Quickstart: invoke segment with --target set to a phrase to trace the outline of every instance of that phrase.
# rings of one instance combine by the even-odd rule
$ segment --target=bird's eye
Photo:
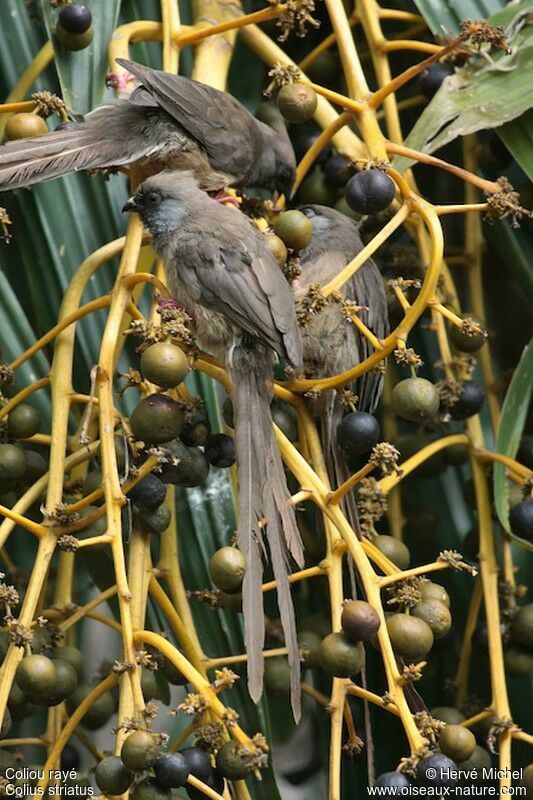
[[[147,204],[152,205],[153,205],[157,204],[160,198],[159,199],[159,194],[156,192],[149,192],[146,196],[146,200]]]

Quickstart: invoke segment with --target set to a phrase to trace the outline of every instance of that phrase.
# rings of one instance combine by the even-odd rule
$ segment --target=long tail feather
[[[127,104],[118,104],[113,106],[98,108],[73,130],[51,132],[42,136],[11,142],[0,147],[0,191],[10,190],[30,185],[81,170],[118,166],[129,163],[141,157],[151,142],[138,136],[143,112],[133,108]]]
[[[281,460],[273,432],[270,405],[272,394],[272,360],[268,350],[255,343],[251,348],[241,344],[234,348],[229,366],[233,381],[233,405],[235,425],[235,441],[239,478],[239,518],[237,532],[237,542],[247,562],[247,569],[243,585],[243,610],[245,626],[245,640],[248,657],[248,686],[252,699],[258,700],[262,691],[263,672],[264,618],[263,614],[261,548],[263,534],[265,535],[277,585],[278,603],[291,672],[291,702],[295,719],[300,718],[300,662],[294,611],[288,578],[291,555],[298,564],[303,561],[303,551],[292,507]],[[264,527],[259,524],[264,517],[268,522]]]

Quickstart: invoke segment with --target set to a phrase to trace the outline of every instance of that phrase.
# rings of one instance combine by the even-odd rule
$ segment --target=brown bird
[[[300,252],[301,273],[296,298],[301,298],[312,284],[325,285],[341,271],[364,247],[354,220],[332,208],[318,205],[308,205],[300,209],[313,223],[313,234],[310,244]],[[373,352],[373,347],[343,315],[338,303],[330,303],[313,317],[301,330],[304,349],[304,364],[306,376],[316,378],[338,375],[359,364]],[[361,319],[378,339],[386,337],[389,331],[387,305],[382,277],[374,261],[370,259],[340,288],[341,297],[353,300],[367,310],[361,311]],[[344,412],[336,390],[322,392],[312,406],[313,415],[319,424],[330,480],[335,488],[345,481],[350,474],[345,457],[336,440],[336,431]],[[357,409],[371,413],[376,409],[382,390],[384,376],[373,369],[348,386],[358,398]],[[358,524],[353,497],[350,493],[345,499],[344,507],[353,526]]]
[[[292,560],[300,566],[303,562],[302,547],[280,455],[273,432],[270,404],[273,394],[273,368],[276,355],[296,370],[302,369],[302,346],[296,318],[292,291],[265,243],[262,235],[243,214],[219,204],[199,188],[191,173],[164,172],[147,179],[125,206],[125,210],[137,211],[153,238],[153,244],[165,263],[169,287],[177,299],[194,312],[198,344],[225,362],[233,383],[232,397],[239,485],[237,543],[247,562],[243,586],[243,607],[248,665],[248,684],[251,697],[257,701],[262,690],[264,639],[265,635],[262,590],[262,556],[269,556],[277,583],[278,601],[291,670],[291,699],[295,718],[300,714],[300,662],[294,614],[288,577]],[[266,529],[260,523],[266,517]]]
[[[296,160],[286,129],[274,130],[256,118],[233,96],[188,78],[152,69],[124,59],[118,59],[119,63],[135,76],[140,84],[127,99],[98,107],[73,128],[5,144],[0,150],[0,190],[15,189],[81,170],[136,164],[144,177],[166,169],[193,170],[205,190],[214,191],[228,185],[264,187],[288,194],[293,183]]]

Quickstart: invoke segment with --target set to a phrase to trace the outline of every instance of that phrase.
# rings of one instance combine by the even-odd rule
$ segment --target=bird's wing
[[[261,242],[257,242],[253,228],[248,229],[238,225],[238,235],[232,229],[232,220],[225,217],[226,225],[214,239],[206,240],[204,231],[193,227],[187,232],[181,231],[179,248],[176,253],[179,275],[193,299],[221,313],[233,324],[266,343],[281,356],[295,365],[301,364],[301,344],[296,322],[292,292],[274,259]],[[231,216],[235,215],[235,211],[228,211]],[[239,242],[239,247],[235,248],[235,242]]]
[[[259,154],[260,136],[254,117],[231,95],[189,78],[151,69],[125,59],[116,60],[136,77],[145,89],[157,101],[157,105],[169,115],[193,138],[206,150],[213,168],[222,170],[243,178]],[[134,91],[130,101],[147,104],[146,91],[136,95]]]
[[[300,281],[304,287],[312,283],[327,283],[362,250],[363,245],[356,226],[349,218],[333,209],[317,205],[310,205],[300,209],[313,221],[314,229],[312,241],[301,253],[300,263],[302,271]],[[372,259],[368,259],[360,269],[341,288],[341,295],[369,309],[361,312],[361,319],[377,338],[384,339],[388,333],[388,312],[383,282],[378,268]],[[373,351],[372,344],[353,327],[349,335],[343,336],[340,344],[327,360],[330,368],[337,372],[342,372],[366,359]],[[379,372],[371,371],[362,376],[354,384],[354,390],[359,396],[359,409],[372,411],[377,404],[381,392],[383,380]]]
[[[12,189],[51,179],[75,171],[128,164],[141,158],[157,138],[155,127],[159,121],[150,119],[142,109],[133,107],[125,102],[119,101],[114,104],[99,107],[85,117],[85,121],[70,130],[51,132],[42,136],[14,141],[3,145],[0,149],[0,190]]]

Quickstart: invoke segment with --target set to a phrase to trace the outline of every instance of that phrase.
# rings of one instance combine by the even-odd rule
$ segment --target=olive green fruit
[[[331,50],[327,50],[314,59],[311,64],[307,67],[306,72],[310,80],[320,84],[328,88],[332,88],[331,84],[335,84],[342,75],[342,67],[338,53]],[[348,14],[353,11],[350,7]]]
[[[406,545],[400,540],[388,535],[379,535],[373,539],[373,542],[378,549],[398,567],[403,570],[408,568],[410,561],[410,552]]]
[[[6,654],[9,647],[10,641],[9,635],[8,631],[4,630],[0,630],[0,663],[4,660]]]
[[[105,514],[95,519],[76,532],[76,536],[81,539],[102,535],[107,532],[107,519]],[[89,505],[79,510],[78,515],[81,519],[87,518],[100,509],[97,506]],[[92,548],[93,550],[105,550],[105,544],[100,544]]]
[[[273,101],[265,100],[260,103],[256,109],[255,114],[256,119],[258,119],[262,122],[270,126],[275,128],[276,125],[283,121],[282,115]]]
[[[26,462],[26,469],[23,478],[24,485],[31,485],[48,472],[48,462],[44,456],[40,452],[29,449],[24,449],[24,454]]]
[[[208,417],[203,409],[191,409],[186,411],[183,427],[180,436],[181,441],[186,445],[190,447],[196,447],[200,445],[205,445],[210,435],[210,426]]]
[[[48,707],[57,705],[69,697],[78,685],[78,676],[75,669],[69,662],[59,659],[55,659],[53,663],[55,671],[55,679],[53,688],[49,691],[34,692],[28,693],[29,699],[37,705],[42,705]]]
[[[424,433],[411,433],[399,435],[394,443],[401,455],[402,462],[414,455],[420,450],[438,439],[438,436],[428,435]],[[416,478],[422,478],[431,477],[441,473],[446,469],[447,465],[445,454],[445,450],[440,450],[422,462],[416,469]]]
[[[183,382],[189,370],[189,362],[183,350],[170,342],[158,342],[148,347],[142,354],[140,362],[140,369],[142,376],[152,383],[165,389],[175,387]]]
[[[296,410],[288,404],[280,401],[274,400],[271,405],[271,412],[272,418],[275,423],[282,431],[291,442],[297,442],[299,433],[298,426],[298,416]]]
[[[16,680],[19,687],[24,693],[33,697],[38,694],[46,694],[54,691],[56,677],[56,673],[53,660],[43,655],[33,654],[24,657],[20,662],[17,668],[16,675]]]
[[[476,740],[474,734],[466,727],[459,725],[448,724],[441,730],[439,738],[439,745],[442,752],[454,761],[463,761],[469,759],[472,755],[476,746]]]
[[[130,417],[130,425],[135,438],[149,444],[160,444],[171,441],[179,435],[183,424],[184,416],[182,409],[176,401],[165,395],[155,393],[146,397],[137,404]]]
[[[39,432],[42,423],[41,414],[37,409],[27,404],[21,403],[14,408],[9,414],[7,424],[9,434],[16,439],[25,439],[30,437]]]
[[[27,697],[24,693],[18,686],[16,682],[13,682],[8,698],[8,704],[11,714],[14,719],[19,719],[26,715],[28,702]]]
[[[457,765],[460,770],[468,772],[476,771],[478,774],[482,774],[483,769],[488,769],[492,766],[492,762],[490,754],[486,749],[476,744],[476,745],[472,754],[467,760],[457,762]]]
[[[308,245],[311,240],[313,232],[313,222],[299,210],[290,210],[279,213],[274,225],[274,233],[279,236],[288,248],[296,250],[302,249]]]
[[[415,662],[423,658],[431,649],[434,639],[431,629],[424,621],[416,617],[398,612],[387,619],[387,627],[394,651],[408,661]]]
[[[7,121],[4,132],[4,137],[6,141],[11,141],[26,138],[36,137],[48,133],[48,128],[44,120],[38,114],[22,112],[12,115]]]
[[[337,200],[337,193],[335,189],[328,185],[324,171],[317,165],[306,177],[302,182],[298,190],[298,198],[300,203],[305,204],[318,204],[332,207]]]
[[[86,712],[82,720],[82,725],[91,730],[97,730],[107,723],[116,710],[115,701],[111,693],[106,692],[93,702]],[[80,684],[66,700],[66,704],[69,714],[72,714],[74,711],[92,691],[94,687],[90,684]]]
[[[154,670],[143,668],[141,678],[141,685],[143,696],[146,703],[158,696],[158,687],[157,678]]]
[[[427,420],[435,415],[438,410],[440,401],[438,389],[429,381],[425,379],[412,377],[401,381],[393,388],[391,400],[393,409],[398,416],[409,421],[416,422]]]
[[[99,469],[88,472],[83,481],[82,488],[83,495],[86,496],[90,494],[94,491],[101,488],[103,480],[102,471]]]
[[[487,740],[492,728],[498,724],[498,720],[497,716],[493,715],[489,715],[476,724],[475,729],[478,735],[478,739]]]
[[[513,646],[504,648],[504,663],[507,673],[513,676],[518,677],[528,675],[533,669],[533,650]]]
[[[521,786],[525,787],[527,792],[526,796],[529,800],[532,795],[533,797],[533,764],[529,764],[528,766],[523,769],[521,778],[519,782]]]
[[[446,590],[439,584],[429,581],[424,581],[420,586],[420,591],[423,601],[436,600],[443,604],[448,608],[450,607],[450,599]]]
[[[31,648],[33,653],[38,653],[46,655],[49,655],[53,647],[51,633],[49,629],[39,627],[34,631]]]
[[[435,639],[439,639],[446,635],[450,629],[452,624],[452,619],[449,609],[444,604],[437,600],[423,600],[413,607],[411,611],[412,615],[426,622],[431,629]]]
[[[23,478],[26,470],[26,460],[24,451],[18,446],[11,444],[0,444],[0,486],[5,482],[13,483]]]
[[[448,465],[457,466],[461,466],[467,463],[469,455],[467,446],[463,444],[458,444],[447,447],[443,451],[445,459]]]
[[[454,707],[442,706],[432,708],[430,712],[432,717],[447,724],[458,725],[466,719],[465,715],[458,709]]]
[[[138,518],[140,523],[145,531],[152,535],[160,535],[169,527],[171,519],[171,513],[169,508],[165,502],[152,511],[144,508],[139,509]]]
[[[265,660],[264,679],[264,685],[267,692],[274,695],[288,694],[290,690],[291,680],[291,672],[287,657],[280,656],[280,657],[269,658]]]
[[[226,425],[230,428],[234,429],[234,414],[232,401],[231,397],[226,397],[222,406],[222,416]]]
[[[277,105],[280,112],[287,121],[294,123],[303,123],[309,121],[313,116],[316,110],[318,99],[314,90],[306,84],[297,82],[283,86],[280,90],[277,96]]]
[[[219,549],[212,556],[209,562],[208,568],[210,577],[213,583],[222,591],[231,593],[240,591],[246,569],[246,562],[241,551],[234,547],[227,546]]]
[[[71,51],[79,51],[84,49],[90,45],[94,37],[94,29],[92,23],[90,26],[84,33],[71,33],[63,29],[61,25],[57,24],[55,31],[57,39],[64,49]]]
[[[346,199],[343,195],[335,204],[335,209],[350,218],[358,221],[362,216],[356,212],[352,209],[350,207],[346,201]]]
[[[129,735],[123,743],[120,756],[124,765],[129,769],[136,771],[142,771],[151,767],[159,756],[160,752],[160,747],[156,737],[150,732],[143,730],[136,730]]]
[[[341,627],[346,636],[353,641],[365,641],[370,639],[378,630],[380,626],[380,620],[379,616],[373,607],[365,601],[359,600],[351,600],[344,603],[341,619]]]
[[[521,606],[512,619],[511,628],[512,637],[515,642],[527,647],[533,647],[533,603]]]
[[[323,639],[318,652],[318,657],[320,665],[327,673],[335,677],[349,677],[357,675],[360,671],[365,661],[365,653],[363,644],[360,642],[353,642],[342,632],[329,634]]]
[[[269,232],[264,235],[264,241],[273,256],[282,268],[286,263],[288,255],[287,247],[281,238],[272,232]]]
[[[238,613],[242,612],[242,592],[234,592],[230,593],[226,592],[220,592],[220,600],[224,608],[234,612]]]
[[[112,795],[120,795],[128,790],[131,784],[133,777],[132,772],[126,768],[119,757],[115,756],[109,756],[102,759],[96,767],[94,775],[97,787],[104,793]]]
[[[162,669],[166,679],[169,684],[173,685],[177,685],[181,686],[186,685],[187,679],[175,665],[171,661],[164,657]]]
[[[12,720],[10,711],[8,707],[6,707],[1,727],[0,728],[0,738],[5,738],[10,731],[12,726]]]
[[[469,335],[456,325],[452,324],[448,325],[449,337],[450,341],[455,348],[460,351],[470,353],[475,352],[481,348],[485,343],[487,338],[483,322],[471,314],[461,314],[463,320],[470,320],[479,324],[482,330],[481,333],[476,333]]]
[[[5,771],[9,768],[16,768],[19,764],[14,754],[2,749],[0,752],[0,774],[5,776]]]
[[[250,764],[249,759],[249,754],[243,753],[243,746],[233,740],[225,742],[219,749],[216,754],[216,766],[223,777],[233,781],[242,780],[246,778],[253,768]]]
[[[163,787],[154,778],[146,778],[146,779],[137,784],[131,794],[131,800],[170,800],[171,796],[171,790]]]
[[[204,482],[209,471],[209,465],[204,455],[198,448],[185,446],[178,438],[166,443],[164,449],[168,457],[177,463],[164,463],[160,477],[163,482],[181,486],[190,487],[197,486]]]
[[[306,666],[311,667],[315,667],[319,666],[319,649],[323,638],[316,632],[306,630],[298,633],[298,642],[300,649],[301,655]]]
[[[73,646],[68,645],[64,645],[56,648],[51,655],[52,659],[60,659],[69,663],[75,670],[80,680],[82,679],[84,671],[85,657],[81,650]]]

